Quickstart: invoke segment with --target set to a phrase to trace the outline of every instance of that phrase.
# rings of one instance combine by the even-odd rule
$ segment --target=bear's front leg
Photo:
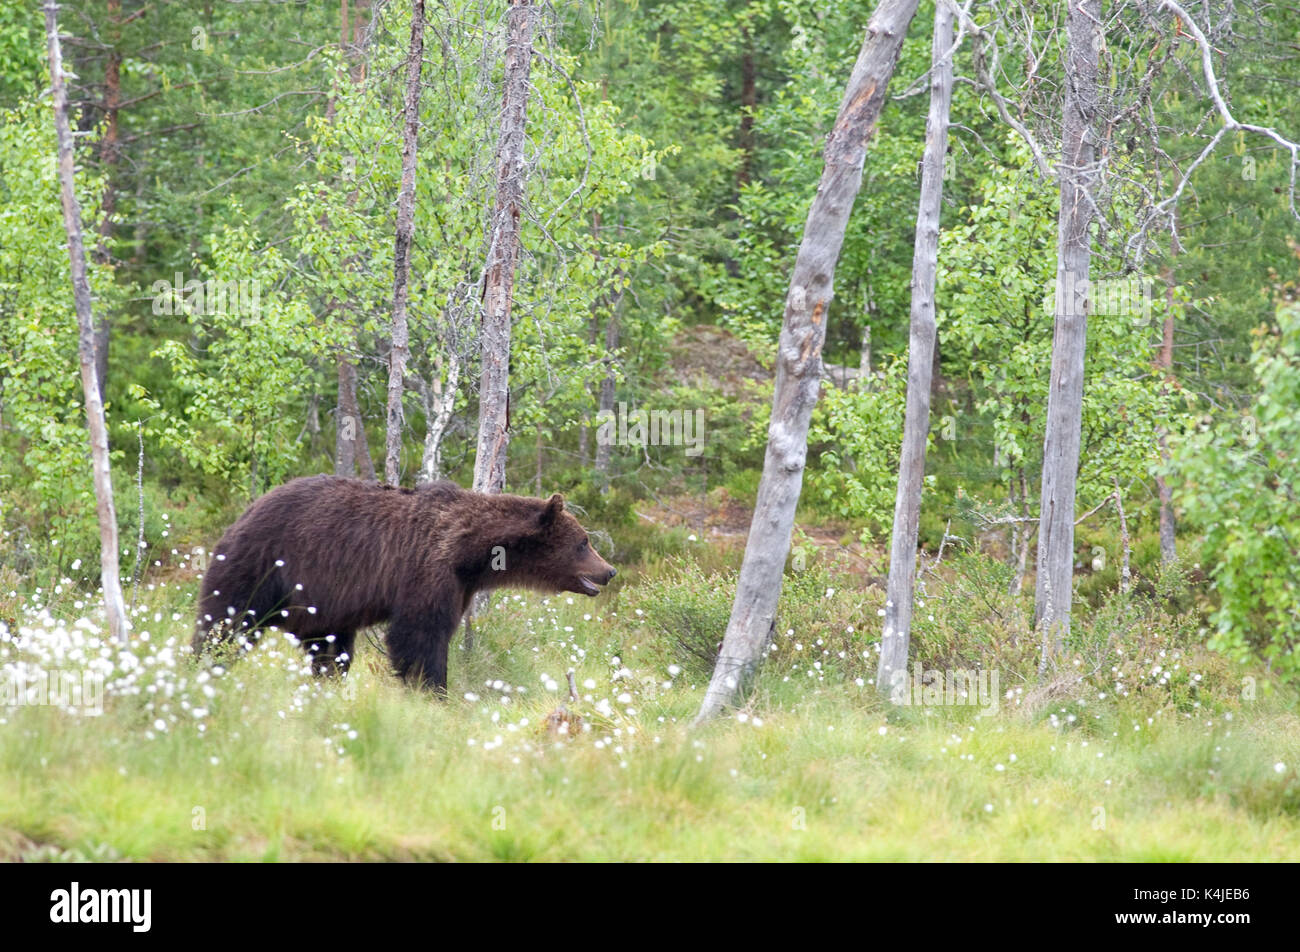
[[[303,646],[312,664],[313,674],[326,677],[347,675],[354,652],[356,634],[355,630],[346,630],[339,633],[304,641]]]
[[[390,623],[387,641],[390,659],[396,674],[408,683],[434,692],[437,696],[445,698],[447,693],[449,643],[458,621],[452,613],[442,608],[436,608],[423,613],[410,613],[394,617]]]

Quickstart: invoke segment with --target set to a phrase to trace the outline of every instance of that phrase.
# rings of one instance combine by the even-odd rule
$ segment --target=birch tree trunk
[[[792,274],[778,347],[774,399],[764,467],[733,606],[722,647],[696,724],[716,714],[730,701],[757,664],[772,634],[795,512],[801,490],[810,415],[818,397],[828,309],[833,295],[833,275],[854,201],[861,184],[866,147],[880,113],[908,25],[915,14],[919,0],[881,0],[875,9],[824,152],[824,170],[809,213]]]
[[[501,493],[505,484],[505,467],[509,436],[509,367],[511,343],[511,313],[518,252],[525,173],[524,144],[532,50],[533,14],[529,0],[511,0],[509,8],[501,126],[496,155],[497,190],[490,222],[481,339],[481,367],[477,445],[473,483],[474,491]]]
[[[1054,333],[1041,484],[1035,611],[1042,638],[1041,667],[1062,648],[1069,629],[1073,586],[1075,496],[1081,437],[1083,384],[1091,251],[1089,227],[1094,217],[1089,195],[1095,156],[1091,127],[1097,106],[1100,0],[1077,0],[1066,7],[1067,52],[1060,172],[1060,199]]]
[[[101,579],[110,636],[121,645],[127,642],[128,625],[120,581],[118,535],[112,489],[107,427],[96,368],[95,330],[86,262],[81,211],[75,192],[74,147],[68,116],[67,94],[62,65],[57,19],[58,5],[52,0],[45,0],[44,9],[55,124],[56,129],[63,215],[68,242],[74,303],[79,329],[78,351],[80,372],[86,408],[101,551]]]
[[[423,483],[435,481],[441,477],[441,451],[443,439],[454,408],[460,370],[460,360],[449,347],[446,383],[443,382],[441,360],[435,362],[430,381],[423,394],[426,419],[426,433],[420,472],[416,482]]]
[[[409,355],[409,333],[407,319],[407,305],[413,223],[419,123],[420,78],[423,58],[424,0],[413,0],[410,44],[407,63],[404,113],[405,123],[402,159],[402,175],[398,203],[394,260],[394,287],[387,401],[385,479],[388,484],[397,485],[400,478],[400,456],[404,418],[402,403],[406,365]]]
[[[904,427],[891,544],[884,627],[876,683],[879,690],[889,692],[906,674],[913,606],[914,578],[929,421],[932,374],[936,339],[935,292],[944,163],[946,153],[953,80],[954,15],[947,3],[937,0],[934,21],[930,99],[914,247],[911,294],[908,378]]]

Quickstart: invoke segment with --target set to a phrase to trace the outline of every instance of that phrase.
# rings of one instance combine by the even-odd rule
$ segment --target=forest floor
[[[0,860],[972,860],[1203,861],[1300,860],[1300,719],[1280,692],[1239,690],[1242,672],[1195,648],[1136,634],[1110,674],[1087,640],[1046,690],[1018,675],[1012,640],[994,649],[1005,668],[999,691],[975,703],[896,707],[880,700],[869,682],[877,636],[867,632],[881,596],[822,577],[788,580],[781,634],[742,708],[697,731],[689,728],[707,677],[708,646],[729,606],[725,576],[700,566],[710,549],[702,540],[695,554],[651,563],[599,599],[505,595],[487,612],[475,652],[453,651],[451,699],[440,703],[395,682],[375,647],[367,643],[345,681],[315,681],[304,674],[299,651],[273,636],[228,670],[199,669],[186,654],[194,581],[154,586],[136,613],[137,639],[128,654],[104,645],[89,623],[71,623],[83,606],[69,593],[2,607],[19,625],[0,641],[0,665],[30,664],[33,671],[102,671],[101,712],[25,703],[0,708]],[[965,657],[963,617],[924,636],[948,657]],[[1133,630],[1151,634],[1159,619],[1149,614]],[[572,669],[579,697],[569,700],[565,675]],[[1116,623],[1102,612],[1096,630]]]

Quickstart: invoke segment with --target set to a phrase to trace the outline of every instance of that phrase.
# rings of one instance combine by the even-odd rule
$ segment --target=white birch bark
[[[416,482],[422,483],[436,481],[441,475],[441,451],[443,439],[453,411],[460,374],[460,363],[455,353],[449,353],[445,384],[441,378],[442,367],[435,365],[432,378],[424,394],[426,422],[426,433],[420,472]]]

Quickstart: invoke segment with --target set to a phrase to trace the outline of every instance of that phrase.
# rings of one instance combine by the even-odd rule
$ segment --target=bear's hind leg
[[[260,582],[218,575],[205,581],[205,587],[212,586],[202,597],[196,630],[192,643],[195,654],[200,655],[216,650],[235,655],[252,647],[266,628],[276,623],[285,613],[286,597],[274,580],[264,579]]]
[[[256,623],[252,613],[246,612],[241,616],[222,618],[214,624],[206,616],[199,622],[191,643],[194,656],[220,661],[227,661],[236,659],[256,645],[264,629],[265,625]]]

